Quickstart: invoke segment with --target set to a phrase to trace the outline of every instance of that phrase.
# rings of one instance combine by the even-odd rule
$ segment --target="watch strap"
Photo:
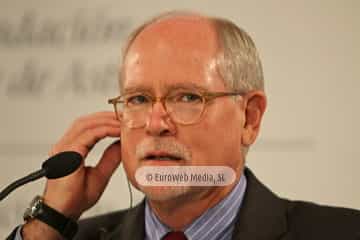
[[[49,206],[42,202],[42,210],[39,215],[36,216],[36,218],[46,223],[58,231],[61,235],[67,239],[72,239],[75,235],[77,231],[78,227],[77,223],[73,220],[72,219],[65,216]]]
[[[77,222],[72,219],[65,216],[56,210],[50,207],[44,203],[41,198],[41,201],[39,201],[38,200],[36,208],[38,209],[34,213],[30,218],[34,218],[39,220],[45,223],[50,226],[56,230],[66,239],[72,239],[75,235],[78,229],[78,225]],[[24,220],[28,220],[28,217],[27,219]]]

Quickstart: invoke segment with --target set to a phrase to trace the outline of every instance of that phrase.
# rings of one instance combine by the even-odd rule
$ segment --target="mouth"
[[[178,161],[182,160],[182,157],[177,155],[172,154],[164,152],[152,152],[147,154],[146,154],[144,158],[142,158],[146,161]]]

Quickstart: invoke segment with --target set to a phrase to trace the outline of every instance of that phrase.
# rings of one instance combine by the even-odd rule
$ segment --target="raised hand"
[[[70,175],[60,179],[52,180],[47,181],[44,195],[45,203],[61,212],[65,215],[77,219],[86,210],[94,205],[100,197],[104,190],[110,178],[115,170],[119,165],[121,161],[120,150],[120,142],[118,139],[106,149],[95,167],[86,166],[85,161],[81,165],[77,171]],[[97,142],[107,137],[120,137],[120,122],[116,117],[114,112],[98,112],[80,118],[74,121],[63,137],[54,145],[49,154],[51,156],[63,151],[75,151],[81,154],[85,160],[87,155]]]

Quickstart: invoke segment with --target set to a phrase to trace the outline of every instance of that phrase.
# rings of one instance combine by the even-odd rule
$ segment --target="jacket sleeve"
[[[23,225],[16,227],[6,239],[7,240],[22,240],[21,232],[22,226]]]

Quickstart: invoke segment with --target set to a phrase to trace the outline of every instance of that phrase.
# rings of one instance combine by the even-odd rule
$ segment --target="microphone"
[[[49,179],[54,179],[63,177],[68,175],[74,172],[79,167],[81,163],[83,158],[79,153],[72,151],[64,151],[66,152],[61,152],[51,157],[43,163],[41,169],[26,176],[8,185],[5,189],[0,192],[0,202],[8,195],[17,188],[29,182],[34,181],[44,176]]]

